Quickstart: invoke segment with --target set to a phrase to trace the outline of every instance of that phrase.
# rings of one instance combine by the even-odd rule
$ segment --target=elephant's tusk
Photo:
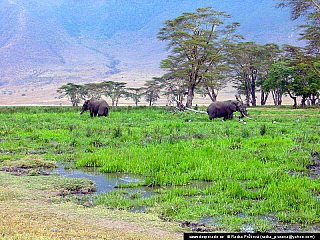
[[[205,114],[207,114],[207,112],[203,111],[196,110],[186,107],[184,108],[187,110],[192,111],[196,113]]]
[[[254,120],[254,119],[249,117],[245,115],[244,116],[244,117],[249,119]]]

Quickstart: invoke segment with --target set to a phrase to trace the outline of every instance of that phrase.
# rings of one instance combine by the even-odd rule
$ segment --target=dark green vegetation
[[[138,184],[153,187],[156,193],[146,198],[141,193],[128,193],[128,187],[134,187],[133,183],[119,191],[102,194],[94,198],[95,204],[102,204],[109,208],[126,209],[137,209],[145,206],[147,211],[169,219],[195,221],[203,221],[200,219],[213,217],[218,228],[240,232],[247,224],[253,225],[255,231],[275,231],[272,221],[267,220],[271,217],[281,223],[295,223],[307,227],[320,224],[320,178],[310,178],[310,166],[319,162],[320,144],[319,109],[261,108],[251,108],[247,111],[254,120],[249,120],[245,123],[236,119],[224,122],[219,119],[209,121],[207,115],[199,115],[192,113],[174,113],[165,108],[134,108],[128,107],[112,109],[108,118],[91,118],[87,115],[79,115],[80,109],[64,107],[0,107],[0,165],[8,167],[13,166],[36,165],[42,169],[53,166],[55,162],[71,163],[77,167],[94,166],[105,172],[129,172],[139,174],[146,180]]]

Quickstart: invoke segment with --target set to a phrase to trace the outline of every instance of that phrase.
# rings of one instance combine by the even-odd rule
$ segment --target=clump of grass
[[[266,126],[264,123],[262,126],[261,124],[260,131],[260,135],[263,136],[266,134]]]
[[[122,129],[120,125],[118,125],[114,130],[114,135],[113,133],[114,138],[118,138],[122,136]]]
[[[24,169],[31,168],[54,168],[57,166],[55,161],[45,160],[41,157],[36,155],[30,155],[14,161],[7,160],[2,163],[2,165],[17,168],[26,168]]]
[[[90,138],[93,134],[93,129],[90,127],[89,126],[86,130],[86,137]]]
[[[71,194],[85,194],[92,193],[96,191],[95,183],[92,181],[87,179],[77,178],[60,178],[60,181],[58,181],[54,184],[56,189],[60,191],[59,195],[64,196]]]
[[[250,137],[250,133],[249,128],[248,130],[245,126],[245,128],[242,128],[241,136],[244,138],[249,138]]]

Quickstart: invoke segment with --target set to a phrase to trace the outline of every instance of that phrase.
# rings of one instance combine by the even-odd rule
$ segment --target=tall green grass
[[[112,109],[108,118],[90,118],[88,114],[79,115],[80,108],[58,107],[0,107],[0,163],[19,160],[27,155],[38,155],[45,160],[73,163],[77,167],[100,167],[101,172],[130,172],[144,175],[145,182],[138,184],[156,188],[157,193],[148,198],[139,197],[139,194],[129,195],[125,190],[101,195],[97,198],[97,203],[113,208],[129,209],[139,206],[148,206],[148,211],[173,219],[196,220],[206,217],[219,217],[221,226],[227,226],[233,230],[240,230],[242,225],[254,222],[257,230],[266,232],[272,228],[261,216],[273,215],[280,221],[305,225],[319,224],[320,216],[320,203],[317,197],[320,193],[320,180],[309,178],[307,166],[314,164],[315,158],[310,156],[319,156],[320,148],[320,134],[319,127],[320,113],[319,109],[262,108],[252,108],[247,110],[254,120],[239,121],[236,117],[233,121],[208,120],[208,116],[191,113],[173,113],[166,108],[126,107]]]

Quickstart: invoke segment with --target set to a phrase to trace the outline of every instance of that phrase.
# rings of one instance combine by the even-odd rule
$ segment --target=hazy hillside
[[[20,99],[22,88],[25,93],[21,101],[31,95],[27,93],[31,88],[35,92],[46,89],[44,96],[53,98],[53,94],[57,86],[70,81],[82,83],[90,81],[100,81],[105,79],[127,81],[132,85],[141,84],[152,77],[161,75],[159,64],[166,54],[164,50],[165,43],[159,42],[156,38],[159,29],[165,20],[173,18],[186,11],[192,11],[199,7],[212,6],[218,10],[223,10],[232,15],[232,20],[242,23],[239,32],[248,40],[263,43],[269,42],[297,44],[297,34],[293,24],[289,19],[289,14],[282,9],[274,9],[274,0],[178,0],[94,0],[90,1],[78,0],[0,0],[0,82],[1,92],[13,94]],[[42,96],[34,93],[34,97]],[[0,103],[6,101],[4,97]]]

